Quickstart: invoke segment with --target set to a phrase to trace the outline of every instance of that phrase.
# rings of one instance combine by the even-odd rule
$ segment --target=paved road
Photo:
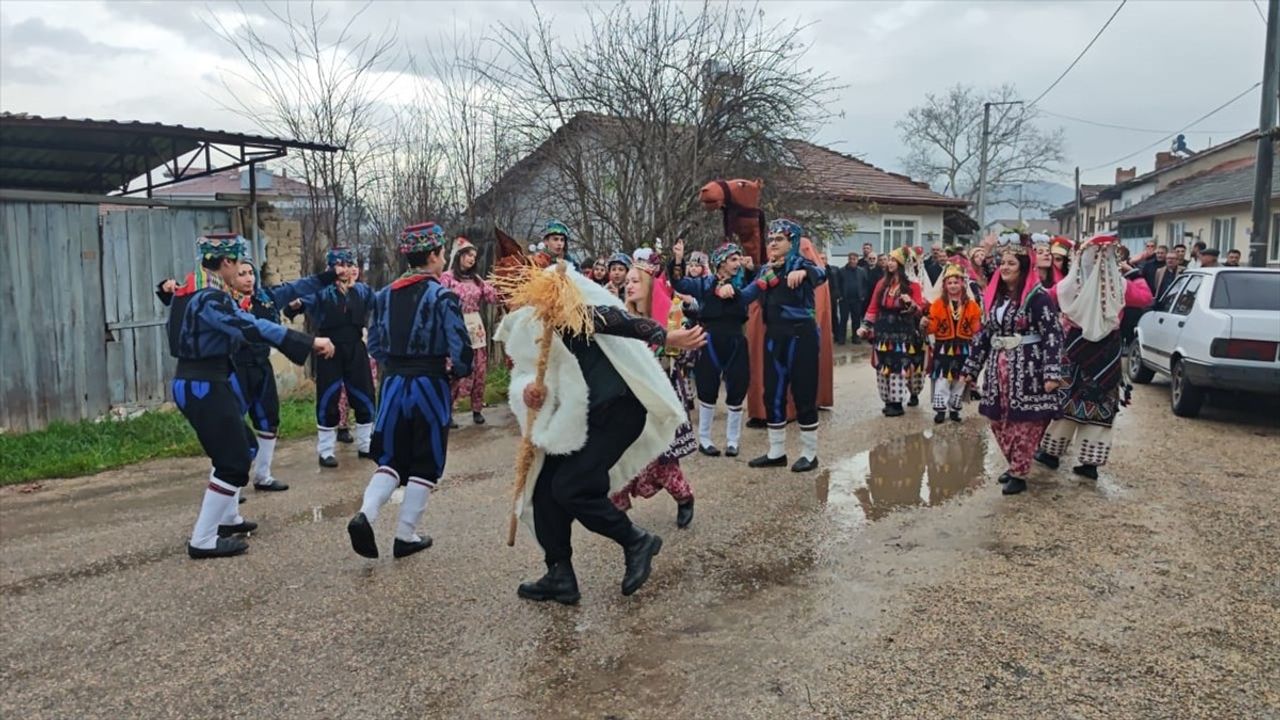
[[[737,460],[697,458],[688,464],[699,502],[693,528],[676,531],[674,502],[662,496],[640,504],[633,517],[668,540],[650,583],[631,599],[620,596],[621,553],[606,541],[579,531],[576,561],[584,599],[578,608],[530,604],[515,598],[515,585],[541,569],[535,545],[524,535],[514,550],[502,544],[516,429],[506,410],[490,412],[491,425],[455,433],[448,478],[426,512],[435,548],[405,561],[366,561],[351,554],[343,525],[357,505],[369,468],[346,449],[339,470],[319,472],[308,441],[283,444],[276,473],[295,487],[283,495],[251,496],[244,513],[263,524],[247,557],[198,563],[185,559],[184,544],[208,470],[200,459],[153,462],[96,476],[0,490],[1,716],[8,718],[443,718],[1180,717],[1280,717],[1280,511],[1274,473],[1280,466],[1280,425],[1271,409],[1211,408],[1195,422],[1169,415],[1166,386],[1141,387],[1120,423],[1120,446],[1099,484],[1037,470],[1029,494],[1003,499],[990,479],[1004,469],[982,421],[935,427],[923,408],[891,421],[879,416],[870,370],[861,359],[837,368],[837,410],[824,415],[820,473],[747,470],[746,457],[763,446],[763,432],[748,431],[747,454]],[[389,541],[394,511],[379,520],[380,539]]]

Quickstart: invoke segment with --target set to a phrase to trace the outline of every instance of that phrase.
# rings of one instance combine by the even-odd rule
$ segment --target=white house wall
[[[926,246],[930,241],[943,242],[943,209],[929,206],[905,206],[880,204],[875,213],[842,211],[839,206],[823,208],[834,224],[843,231],[826,238],[821,238],[828,256],[835,257],[846,255],[851,252],[861,253],[862,243],[869,241],[874,243],[878,254],[894,249],[886,244],[884,233],[885,220],[913,220],[916,224],[915,245]]]

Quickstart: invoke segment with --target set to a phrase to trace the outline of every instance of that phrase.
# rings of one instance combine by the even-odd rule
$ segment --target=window
[[[1198,290],[1203,279],[1203,275],[1194,275],[1189,277],[1184,290],[1178,297],[1171,310],[1172,314],[1179,315],[1189,315],[1191,310],[1194,305]]]
[[[1215,280],[1210,308],[1246,310],[1280,311],[1280,274],[1259,272],[1231,272],[1219,274]]]
[[[881,252],[888,252],[905,245],[915,245],[915,241],[918,221],[914,219],[897,219],[885,218],[883,222],[882,245]]]
[[[1229,218],[1216,218],[1212,219],[1211,240],[1208,246],[1217,248],[1224,253],[1233,248],[1234,244],[1236,228],[1236,218],[1231,217]]]
[[[1119,229],[1119,237],[1123,240],[1145,240],[1153,236],[1154,228],[1154,222],[1148,221],[1121,225]]]
[[[1171,248],[1177,244],[1183,243],[1184,234],[1186,231],[1186,221],[1180,221],[1178,222],[1171,222],[1167,224],[1167,231],[1166,244]]]
[[[1159,312],[1170,312],[1174,301],[1178,296],[1181,290],[1186,284],[1188,277],[1184,276],[1176,279],[1160,299],[1155,311]]]

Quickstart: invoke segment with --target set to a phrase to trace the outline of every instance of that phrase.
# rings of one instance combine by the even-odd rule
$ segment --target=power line
[[[1038,112],[1053,117],[1074,122],[1105,128],[1156,134],[1175,134],[1179,131],[1173,131],[1162,129],[1141,128],[1095,121],[1063,114],[1039,108]],[[1209,130],[1195,129],[1197,133],[1239,133],[1245,131],[1215,130]]]
[[[1265,25],[1267,21],[1265,16],[1262,11],[1257,1],[1258,0],[1252,0],[1252,3],[1256,10],[1258,15],[1264,24]]]
[[[1158,146],[1206,119],[1214,115],[1246,96],[1261,85],[1261,81],[1255,83],[1243,92],[1202,116],[1185,125],[1181,130],[1169,134],[1151,144],[1129,154],[1111,161],[1085,169],[1087,172],[1113,166],[1117,163],[1122,162]]]
[[[1033,107],[1059,83],[1076,65],[1084,56],[1104,32],[1128,1],[1126,0],[1121,0],[1116,9],[1100,29],[1080,53],[1055,81],[1030,103],[1026,107]]]

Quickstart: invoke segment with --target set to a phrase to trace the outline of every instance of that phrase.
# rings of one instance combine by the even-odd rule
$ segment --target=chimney
[[[1177,163],[1179,159],[1170,152],[1157,152],[1155,159],[1155,170],[1158,171],[1164,169]]]
[[[1136,176],[1136,166],[1127,169],[1121,168],[1116,168],[1115,173],[1115,184],[1119,184],[1133,180]]]

